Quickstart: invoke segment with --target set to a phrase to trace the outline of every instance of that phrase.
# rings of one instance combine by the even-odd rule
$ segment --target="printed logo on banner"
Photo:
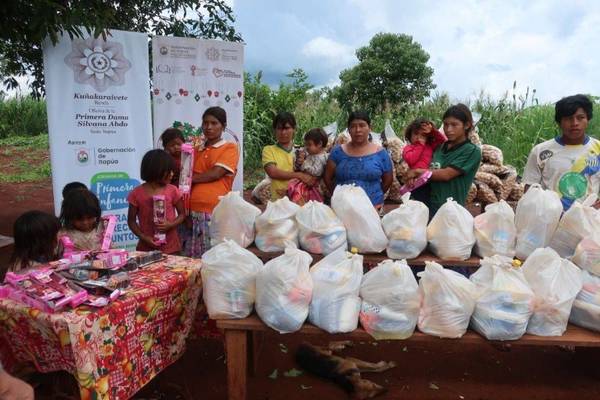
[[[165,46],[161,46],[159,50],[159,53],[162,55],[167,55],[168,53],[168,48]]]
[[[241,78],[241,75],[233,71],[225,69],[223,70],[215,67],[212,71],[214,76],[217,78],[222,78],[220,77],[227,78],[232,78],[237,79]]]
[[[126,172],[101,172],[93,176],[91,180],[91,191],[95,193],[99,198],[102,211],[110,211],[119,209],[128,208],[127,196],[134,188],[140,184],[138,180],[130,178]]]
[[[131,62],[123,55],[123,47],[121,43],[112,41],[105,41],[100,38],[95,39],[91,37],[84,40],[75,38],[72,42],[72,51],[64,58],[64,62],[74,71],[74,79],[77,83],[84,84],[88,84],[98,91],[103,92],[111,86],[119,86],[125,84],[125,74],[131,67]]]
[[[81,148],[77,150],[76,151],[76,157],[79,165],[87,165],[89,162],[90,157],[89,154],[89,149]]]
[[[205,53],[207,60],[212,61],[218,61],[220,58],[220,52],[217,48],[213,47],[209,48],[208,48]]]

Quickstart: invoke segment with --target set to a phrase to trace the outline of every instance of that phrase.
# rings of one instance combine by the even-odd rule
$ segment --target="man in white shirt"
[[[565,211],[569,208],[575,200],[583,200],[592,193],[598,194],[600,190],[600,141],[587,135],[586,130],[593,115],[593,104],[586,96],[579,94],[566,97],[557,102],[555,106],[555,120],[559,126],[561,134],[555,138],[536,145],[529,155],[523,178],[526,188],[533,184],[540,184],[542,188],[554,190],[560,195]],[[596,209],[600,207],[600,201],[595,204]]]

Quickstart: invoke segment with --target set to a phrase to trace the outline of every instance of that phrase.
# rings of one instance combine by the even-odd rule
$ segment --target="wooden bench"
[[[443,260],[433,255],[432,253],[425,251],[416,258],[407,260],[408,265],[415,267],[420,267],[424,266],[426,261],[434,261],[442,265],[460,267],[465,267],[475,269],[479,268],[481,257],[473,256],[466,260]],[[367,254],[363,255],[363,264],[367,270],[372,268],[384,260],[389,259],[385,251],[378,254]],[[249,250],[265,263],[272,259],[284,254],[281,252],[264,252],[260,250],[253,244],[246,249]],[[313,257],[313,264],[321,260],[324,256],[321,254],[308,253]]]
[[[255,314],[247,318],[236,320],[217,320],[217,326],[224,331],[226,344],[228,397],[229,400],[245,400],[247,396],[246,384],[248,371],[253,375],[256,370],[256,363],[264,332],[270,330]],[[519,340],[507,342],[498,342],[490,341],[473,331],[468,331],[461,339],[446,339],[438,338],[416,331],[410,338],[398,341],[398,344],[403,346],[408,343],[418,343],[438,341],[460,341],[460,343],[478,345],[494,343],[509,343],[513,345],[552,346],[600,347],[600,334],[573,325],[569,325],[564,335],[556,337],[545,337],[526,334]],[[343,338],[358,341],[375,340],[361,328],[350,333],[335,335],[336,339]],[[332,335],[306,322],[299,332],[291,333],[295,335]]]

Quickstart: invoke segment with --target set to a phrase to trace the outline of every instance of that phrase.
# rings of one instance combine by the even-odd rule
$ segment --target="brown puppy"
[[[381,361],[377,363],[372,363],[349,357],[341,357],[333,354],[334,351],[339,351],[353,344],[349,341],[341,341],[339,342],[332,342],[325,348],[304,342],[299,346],[296,355],[296,361],[303,369],[317,375],[334,381],[357,399],[365,399],[372,398],[385,392],[385,388],[371,381],[361,378],[360,372],[383,372],[397,365],[392,361],[389,362]]]

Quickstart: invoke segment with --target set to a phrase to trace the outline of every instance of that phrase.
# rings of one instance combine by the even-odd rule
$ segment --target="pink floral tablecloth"
[[[132,283],[126,294],[107,306],[101,309],[84,306],[66,312],[49,314],[10,300],[0,300],[0,355],[6,367],[25,362],[33,363],[40,372],[66,370],[74,375],[80,387],[81,399],[128,399],[163,369],[178,359],[185,350],[185,342],[196,317],[197,306],[202,293],[200,270],[200,261],[184,257],[170,256],[165,260],[131,273]]]

